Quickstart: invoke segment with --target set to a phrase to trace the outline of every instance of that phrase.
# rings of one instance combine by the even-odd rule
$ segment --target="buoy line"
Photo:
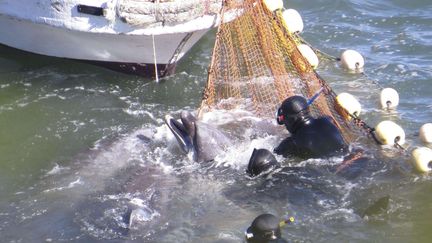
[[[327,53],[315,47],[314,47],[302,37],[298,34],[300,33],[295,33],[295,36],[299,39],[301,43],[305,44],[311,47],[313,51],[320,54],[321,56],[330,61],[333,61],[338,62],[342,61],[341,57],[337,57]],[[384,89],[384,88],[377,80],[370,77],[366,72],[363,71],[359,73],[363,75],[364,75],[367,80],[368,80],[379,87],[380,89]],[[355,65],[356,69],[358,70],[360,69],[359,65]]]
[[[274,13],[282,18],[282,23],[289,36],[292,35],[297,39],[298,44],[297,46],[298,50],[314,69],[318,67],[319,59],[316,53],[329,60],[339,62],[343,68],[360,73],[368,80],[377,86],[381,90],[380,97],[380,103],[382,108],[386,110],[396,109],[399,103],[399,94],[394,88],[384,88],[377,80],[373,79],[363,70],[364,64],[364,58],[359,52],[352,50],[345,50],[339,58],[326,53],[314,47],[301,37],[300,34],[303,30],[304,26],[301,16],[295,9],[285,9],[282,0],[262,0],[268,10]],[[392,121],[388,120],[382,121],[374,127],[369,126],[365,121],[360,118],[361,105],[353,95],[346,93],[342,93],[336,96],[336,104],[348,114],[345,117],[348,121],[352,120],[355,125],[367,132],[378,145],[385,146],[391,145],[403,154],[409,157],[409,152],[411,152],[412,165],[420,172],[428,172],[432,171],[432,149],[425,147],[419,147],[412,149],[408,146],[404,147],[405,141],[405,132],[399,125]],[[432,144],[432,123],[427,123],[422,126],[419,131],[420,139],[424,144]],[[329,91],[335,93],[330,88]]]
[[[340,62],[343,67],[352,71],[357,71],[362,75],[370,82],[377,86],[381,90],[380,97],[380,103],[382,108],[388,110],[395,109],[399,104],[399,94],[395,89],[391,88],[386,88],[380,84],[377,80],[372,78],[363,70],[364,64],[364,59],[361,54],[356,51],[352,50],[345,50],[341,55],[341,57],[336,57],[325,52],[317,48],[313,47],[303,38],[299,34],[299,32],[294,33],[294,34],[302,44],[299,45],[299,48],[302,54],[309,60],[311,64],[315,69],[318,64],[317,56],[312,57],[312,53],[319,53],[323,57],[328,60],[333,61]],[[308,46],[312,50],[303,51],[301,50],[306,48],[303,46]],[[303,52],[308,52],[304,55]],[[313,62],[316,65],[312,65]]]
[[[296,33],[295,35],[301,43],[305,44],[309,46],[316,52],[320,54],[328,60],[333,61],[340,61],[341,59],[337,57],[331,55],[325,52],[324,52],[319,49],[314,47],[302,37],[298,34],[300,33]]]

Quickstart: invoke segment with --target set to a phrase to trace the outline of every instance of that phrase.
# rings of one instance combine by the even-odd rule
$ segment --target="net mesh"
[[[316,116],[329,116],[340,129],[346,142],[351,142],[357,134],[349,116],[336,102],[336,95],[327,84],[314,70],[297,48],[300,43],[299,37],[286,31],[286,27],[283,19],[281,9],[271,13],[262,1],[252,0],[237,1],[233,0],[226,0],[221,13],[221,23],[218,30],[211,63],[209,69],[207,84],[200,109],[200,113],[213,109],[232,109],[239,108],[254,112],[258,117],[274,117],[277,108],[285,98],[294,95],[302,95],[307,98],[311,97],[322,89],[322,94],[311,104],[311,113]]]

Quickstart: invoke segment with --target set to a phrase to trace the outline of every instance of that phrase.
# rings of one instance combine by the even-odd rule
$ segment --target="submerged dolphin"
[[[226,134],[214,127],[208,124],[198,121],[196,117],[190,112],[184,110],[181,114],[180,122],[169,115],[165,116],[165,122],[179,143],[181,150],[197,162],[202,162],[211,161],[222,151],[223,151],[228,147],[233,144]]]

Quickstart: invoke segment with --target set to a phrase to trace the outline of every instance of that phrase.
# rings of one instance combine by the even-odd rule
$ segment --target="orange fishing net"
[[[240,108],[254,112],[257,116],[273,118],[278,107],[285,98],[296,94],[310,98],[322,89],[322,93],[313,103],[311,107],[312,114],[316,116],[326,115],[332,118],[342,132],[347,143],[354,139],[354,128],[348,114],[337,105],[334,93],[324,80],[320,78],[309,63],[302,55],[297,47],[301,40],[294,34],[290,34],[286,29],[281,10],[270,12],[261,0],[225,0],[221,14],[222,21],[218,30],[211,63],[209,68],[207,85],[204,91],[203,99],[200,109],[200,113],[213,109],[229,109]]]

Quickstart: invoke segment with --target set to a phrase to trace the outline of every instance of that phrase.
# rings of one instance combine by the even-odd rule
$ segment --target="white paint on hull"
[[[169,64],[180,44],[188,34],[192,34],[178,53],[177,60],[181,58],[217,21],[217,17],[213,15],[207,15],[179,24],[171,26],[157,26],[144,28],[130,25],[120,20],[116,14],[116,6],[117,0],[63,0],[52,1],[30,0],[26,1],[8,0],[1,0],[0,5],[0,43],[15,48],[39,54],[58,57],[84,60],[125,63],[154,63],[153,44],[152,35],[154,35],[156,51],[156,59],[158,64]],[[77,12],[77,4],[85,4],[104,8],[107,12],[106,16],[96,16]]]
[[[142,63],[153,63],[154,59],[152,45],[152,36],[140,35],[125,35],[101,33],[90,33],[61,28],[38,23],[23,21],[0,14],[0,42],[8,46],[35,53],[51,56],[84,60],[89,60],[113,62]],[[188,33],[177,33],[175,34],[165,34],[155,36],[156,58],[158,63],[163,64],[169,63],[178,46]],[[179,59],[208,31],[205,29],[193,32],[192,36],[188,40],[179,55]]]

